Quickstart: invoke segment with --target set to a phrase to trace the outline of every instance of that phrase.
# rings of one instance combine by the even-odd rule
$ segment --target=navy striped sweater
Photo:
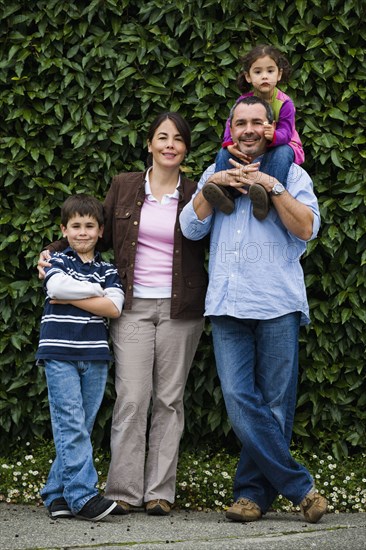
[[[73,299],[102,295],[107,296],[109,295],[122,306],[124,296],[120,280],[115,266],[102,260],[98,252],[92,262],[83,263],[75,251],[69,247],[65,251],[56,253],[52,257],[50,261],[52,267],[47,268],[44,286],[47,295],[41,323],[39,346],[36,355],[37,360],[51,359],[56,360],[99,360],[110,360],[111,356],[108,341],[108,323],[106,319],[88,312],[69,304],[50,304],[50,298],[47,289],[47,284],[54,275],[62,273],[69,275],[68,290]],[[97,290],[81,294],[76,284],[73,289],[73,281],[84,282],[85,286]]]

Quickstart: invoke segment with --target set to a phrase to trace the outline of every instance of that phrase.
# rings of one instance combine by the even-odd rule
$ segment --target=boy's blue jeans
[[[261,508],[262,514],[266,512],[278,494],[281,494],[296,504],[300,503],[313,486],[313,480],[306,468],[294,460],[289,452],[296,401],[298,370],[298,338],[300,314],[296,312],[267,320],[239,319],[228,316],[211,316],[211,321],[216,363],[227,410],[233,429],[242,444],[241,452],[234,483],[234,499],[246,498],[256,503]]]
[[[90,437],[97,413],[100,407],[104,394],[108,371],[108,363],[104,361],[67,361],[45,360],[45,366],[53,434],[56,451],[56,457],[51,467],[45,487],[41,491],[41,496],[47,508],[55,498],[64,497],[71,511],[75,514],[94,496],[98,494],[96,487],[98,477],[93,461],[93,451]]]
[[[289,170],[294,160],[294,151],[288,144],[276,147],[268,148],[261,160],[260,171],[265,173],[275,178],[286,187]],[[240,163],[241,161],[232,156],[226,148],[221,148],[215,159],[216,168],[215,168],[216,172],[233,168],[229,161],[230,157]],[[226,190],[233,191],[228,186]],[[239,191],[237,196],[243,196]]]

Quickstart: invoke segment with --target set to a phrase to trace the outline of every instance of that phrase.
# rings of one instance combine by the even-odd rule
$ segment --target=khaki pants
[[[124,311],[119,319],[113,321],[111,327],[115,358],[116,377],[115,382],[117,395],[113,413],[111,436],[111,461],[106,488],[106,497],[125,501],[139,507],[145,502],[161,498],[173,503],[175,495],[176,472],[180,440],[184,426],[184,415],[183,398],[185,386],[189,372],[203,328],[204,319],[190,320],[182,320],[170,319],[170,299],[133,299],[132,311]],[[147,418],[151,400],[152,404],[147,456],[146,445]]]

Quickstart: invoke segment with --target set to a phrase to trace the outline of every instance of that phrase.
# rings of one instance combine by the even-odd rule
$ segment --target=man
[[[264,132],[266,124],[273,124],[273,115],[270,105],[259,98],[249,97],[236,104],[231,115],[231,134],[241,151],[252,159],[252,163],[244,166],[233,161],[233,169],[216,173],[214,164],[206,170],[198,185],[198,190],[192,200],[182,211],[180,221],[183,234],[194,241],[211,232],[209,270],[209,281],[205,315],[210,315],[217,368],[230,421],[242,447],[234,484],[235,503],[227,511],[226,516],[235,521],[255,521],[265,514],[279,493],[300,507],[307,521],[315,523],[326,513],[327,501],[315,489],[313,480],[306,468],[295,461],[289,452],[295,408],[298,371],[298,335],[300,325],[309,323],[309,313],[303,274],[300,259],[306,248],[306,242],[316,236],[320,223],[319,211],[310,176],[301,168],[293,164],[289,173],[286,188],[274,178],[260,172],[258,163],[268,147]],[[229,216],[214,210],[203,196],[202,187],[209,182],[240,189],[242,197],[236,200],[234,212]],[[266,220],[260,221],[253,216],[252,204],[247,195],[249,186],[258,181],[271,194],[272,206]]]

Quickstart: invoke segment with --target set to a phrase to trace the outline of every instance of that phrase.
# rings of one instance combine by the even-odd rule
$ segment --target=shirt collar
[[[157,201],[153,195],[151,189],[149,174],[151,170],[151,166],[147,171],[145,177],[145,193],[149,201]],[[179,175],[175,191],[173,193],[169,194],[164,194],[163,198],[162,203],[169,201],[171,199],[179,199],[179,191],[178,189],[180,185],[181,181],[181,176]]]
[[[78,259],[81,261],[82,261],[76,251],[69,246],[62,252],[65,254],[71,257],[73,257]],[[101,256],[100,252],[96,251],[95,250],[94,257],[90,263],[99,261],[101,260]]]

